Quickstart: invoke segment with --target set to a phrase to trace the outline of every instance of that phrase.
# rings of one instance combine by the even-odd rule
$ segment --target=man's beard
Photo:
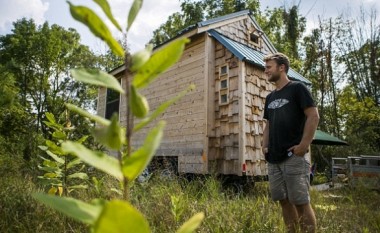
[[[273,74],[269,77],[268,81],[273,82],[277,82],[280,78],[280,73],[278,72],[274,72],[276,73],[271,73]]]

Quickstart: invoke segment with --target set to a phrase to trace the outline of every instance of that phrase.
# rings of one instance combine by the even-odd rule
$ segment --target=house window
[[[220,98],[220,103],[223,104],[227,104],[228,102],[228,93],[227,92],[225,93],[221,93]]]
[[[219,78],[220,79],[219,84],[219,102],[221,105],[226,104],[228,104],[229,83],[229,78],[228,74],[229,68],[228,70],[228,65],[224,65],[220,67]]]
[[[221,65],[220,72],[220,76],[223,76],[228,74],[228,66],[227,65],[223,65],[222,67]]]
[[[220,85],[220,89],[224,89],[228,88],[228,80],[227,79],[223,79],[222,81],[221,79]]]
[[[105,117],[106,119],[110,119],[114,113],[119,113],[120,95],[120,93],[116,91],[111,89],[107,89],[106,104]]]
[[[260,36],[256,33],[258,32],[253,32],[249,34],[250,39],[249,37],[251,43],[253,43],[253,44],[258,46],[260,43]]]

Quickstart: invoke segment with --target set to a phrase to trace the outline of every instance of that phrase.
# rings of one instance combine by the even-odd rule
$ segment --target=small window
[[[225,75],[228,73],[228,69],[227,65],[225,65],[221,67],[220,70],[220,76]]]
[[[229,101],[228,96],[229,90],[227,89],[223,89],[225,90],[220,90],[219,93],[219,104],[224,105],[224,104],[228,104]]]
[[[259,36],[257,34],[253,33],[251,33],[250,36],[250,41],[256,44],[259,44]]]
[[[220,88],[223,89],[229,88],[228,87],[228,80],[226,79],[222,80],[221,80],[220,84]]]
[[[219,97],[222,98],[220,100],[221,104],[227,103],[228,101],[228,95],[227,94],[223,94]]]
[[[228,69],[228,65],[224,65],[220,67],[220,79],[219,86],[220,84],[219,95],[219,103],[222,104],[228,104],[228,98],[229,86]]]
[[[107,89],[106,104],[105,117],[106,119],[110,119],[115,112],[118,113],[119,113],[120,94],[120,93],[116,91],[111,89]]]

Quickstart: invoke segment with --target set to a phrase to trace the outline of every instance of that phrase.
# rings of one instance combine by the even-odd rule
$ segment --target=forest
[[[55,24],[51,25],[47,22],[37,26],[33,19],[22,18],[14,22],[11,33],[0,36],[0,182],[2,188],[0,192],[0,216],[7,216],[0,221],[1,232],[31,232],[49,232],[61,228],[65,232],[84,232],[86,225],[79,225],[62,216],[55,216],[54,211],[31,212],[35,207],[42,208],[28,193],[44,190],[51,193],[62,195],[60,188],[48,188],[38,177],[50,172],[49,161],[41,155],[49,147],[63,139],[76,140],[93,149],[102,148],[103,144],[91,136],[95,124],[94,119],[87,119],[69,110],[67,104],[75,105],[92,113],[96,112],[97,86],[74,81],[69,70],[85,67],[107,72],[134,58],[128,53],[127,41],[119,41],[127,53],[126,58],[117,55],[113,46],[104,54],[96,54],[87,46],[80,44],[80,34],[73,28],[67,29]],[[173,14],[154,32],[150,43],[157,46],[175,37],[179,31],[198,22],[246,9],[250,10],[257,21],[279,52],[287,54],[291,60],[290,66],[312,82],[312,94],[316,101],[320,116],[319,129],[347,142],[349,146],[312,146],[312,151],[319,152],[313,159],[318,164],[317,173],[329,174],[331,158],[364,155],[380,155],[380,24],[378,12],[374,9],[362,8],[354,14],[346,11],[334,18],[319,18],[318,26],[307,30],[306,17],[299,13],[299,5],[285,6],[260,10],[260,0],[181,0],[181,11]],[[77,166],[74,178],[80,180],[70,189],[63,190],[64,195],[87,199],[98,197],[108,198],[120,195],[128,199],[143,212],[153,216],[147,219],[154,226],[152,232],[171,232],[178,228],[183,221],[205,207],[210,195],[219,203],[206,211],[216,216],[210,217],[215,221],[205,220],[200,232],[280,232],[284,226],[275,226],[280,215],[263,220],[252,208],[248,211],[256,220],[266,222],[256,226],[243,216],[246,226],[234,226],[232,222],[224,228],[219,225],[223,221],[222,207],[231,212],[249,203],[249,197],[239,195],[232,197],[229,191],[222,192],[223,197],[217,196],[216,190],[220,188],[214,179],[199,180],[185,188],[181,179],[173,181],[174,186],[166,187],[160,177],[155,178],[158,186],[152,186],[146,191],[143,184],[132,185],[124,183],[124,190],[113,178],[91,170],[73,159],[72,167]],[[320,228],[320,232],[361,232],[374,232],[380,230],[380,221],[377,217],[375,201],[367,207],[364,199],[356,192],[342,198],[345,192],[329,193],[323,196],[312,194],[322,207],[317,217],[325,221],[326,229]],[[334,209],[340,200],[350,212],[357,205],[363,205],[362,209],[369,216],[364,223],[351,224],[343,217],[328,219],[327,214]],[[255,208],[263,208],[259,202],[267,200],[261,183],[256,189],[261,190]],[[364,196],[372,200],[379,200],[378,193],[361,191]],[[162,213],[156,213],[147,207],[161,208]],[[169,189],[169,199],[163,195],[165,188]],[[65,128],[76,127],[66,135]],[[267,204],[270,212],[275,204]],[[197,197],[200,203],[191,205]],[[342,208],[340,213],[349,218]],[[156,198],[162,198],[162,207]],[[166,219],[168,215],[173,215],[174,219]],[[334,196],[327,200],[326,195]],[[342,221],[348,224],[337,224]],[[184,206],[192,206],[190,210]],[[155,203],[149,202],[150,197]]]

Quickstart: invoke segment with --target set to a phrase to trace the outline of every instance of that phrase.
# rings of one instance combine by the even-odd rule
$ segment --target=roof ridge
[[[210,19],[202,21],[197,23],[197,26],[200,27],[215,23],[220,22],[225,20],[230,19],[244,15],[250,15],[251,11],[248,9],[244,9],[246,10],[243,10],[236,12]]]

